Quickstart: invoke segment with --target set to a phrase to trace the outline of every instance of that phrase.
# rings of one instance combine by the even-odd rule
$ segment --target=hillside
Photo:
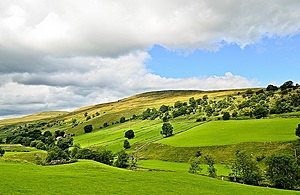
[[[300,145],[295,134],[295,129],[300,122],[300,90],[298,85],[291,88],[271,90],[261,88],[257,89],[246,89],[211,91],[181,90],[160,91],[143,93],[113,102],[89,106],[69,112],[49,112],[32,115],[23,118],[0,121],[0,136],[9,145],[2,145],[7,152],[2,159],[6,161],[24,161],[33,163],[45,160],[47,153],[42,151],[49,149],[59,142],[55,140],[62,132],[66,137],[61,140],[72,144],[67,149],[73,145],[75,146],[71,151],[78,147],[98,152],[104,149],[118,155],[118,151],[126,151],[136,160],[138,170],[175,171],[174,175],[185,172],[187,178],[191,174],[187,174],[188,170],[184,171],[191,161],[191,160],[197,158],[202,165],[205,161],[201,156],[211,156],[218,170],[217,177],[229,177],[230,168],[236,157],[237,151],[245,151],[250,154],[252,159],[258,159],[257,164],[262,170],[266,170],[266,159],[274,154],[284,154],[292,156],[300,149]],[[172,136],[168,137],[161,135],[162,127],[165,121],[173,126]],[[127,130],[133,130],[135,137],[128,140],[123,136]],[[11,144],[21,144],[28,147],[17,149],[11,149]],[[85,133],[85,126],[92,126],[92,132]],[[124,150],[124,140],[129,142],[129,148]],[[28,145],[42,150],[34,150]],[[266,180],[263,185],[270,185]],[[45,132],[52,137],[44,136]],[[186,164],[175,164],[180,162]]]

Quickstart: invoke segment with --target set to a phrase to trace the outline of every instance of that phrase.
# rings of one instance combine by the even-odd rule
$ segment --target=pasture
[[[165,139],[159,140],[158,143],[181,147],[211,146],[220,145],[228,145],[241,143],[246,142],[283,142],[297,139],[297,136],[295,134],[295,129],[300,122],[300,118],[277,118],[273,119],[264,119],[242,120],[216,121],[211,121],[199,126],[193,128],[187,131]]]
[[[1,177],[0,188],[0,194],[91,194],[180,194],[256,194],[269,194],[273,195],[280,194],[300,194],[295,191],[282,190],[269,188],[251,186],[213,179],[208,177],[179,172],[164,172],[146,171],[138,172],[120,169],[108,166],[93,161],[81,160],[77,163],[64,165],[50,166],[40,166],[29,164],[9,162],[0,162]]]

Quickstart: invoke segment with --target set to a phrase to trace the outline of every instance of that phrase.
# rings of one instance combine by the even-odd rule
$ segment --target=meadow
[[[162,119],[163,115],[152,120],[142,120],[142,112],[148,108],[154,108],[158,110],[161,105],[173,106],[176,101],[188,101],[190,97],[201,98],[207,94],[211,103],[216,102],[244,90],[218,91],[207,92],[199,91],[165,91],[144,93],[114,102],[85,107],[71,112],[47,112],[11,120],[0,121],[0,125],[6,126],[0,131],[0,138],[19,130],[25,129],[30,126],[43,132],[61,130],[68,134],[74,134],[74,144],[80,144],[82,148],[86,147],[93,149],[105,148],[115,153],[123,150],[124,135],[127,130],[134,130],[135,138],[129,140],[131,148],[124,150],[128,153],[134,153],[138,160],[136,171],[120,169],[89,160],[84,160],[71,164],[52,166],[39,166],[34,164],[46,159],[47,152],[30,147],[25,147],[21,145],[4,144],[0,145],[6,152],[0,160],[1,177],[6,179],[0,184],[0,194],[62,194],[122,194],[126,193],[141,194],[277,194],[297,194],[297,191],[290,191],[244,185],[220,180],[220,176],[228,176],[236,151],[246,151],[255,158],[263,156],[267,157],[275,153],[294,154],[296,148],[300,148],[295,135],[295,129],[300,122],[299,116],[299,112],[287,113],[280,115],[269,115],[270,118],[245,120],[222,120],[221,111],[205,120],[196,123],[196,119],[202,119],[207,116],[200,109],[181,116],[172,118],[168,121],[173,127],[173,136],[166,138],[160,134],[163,123]],[[202,171],[200,175],[188,174],[190,160],[200,151],[202,156],[209,155],[214,158],[218,179],[209,178],[203,158],[201,162]],[[94,130],[90,133],[84,133],[83,127],[87,125],[92,125]],[[235,106],[245,99],[240,94],[235,100]],[[259,166],[264,168],[266,159],[259,161]],[[120,117],[126,117],[126,121],[121,124]],[[35,126],[44,121],[44,126]],[[238,119],[246,119],[251,117],[241,117]],[[103,127],[103,123],[107,123],[108,127]],[[88,121],[86,116],[91,117]],[[137,115],[135,119],[130,118]]]
[[[127,193],[134,194],[221,194],[268,194],[272,195],[279,194],[300,194],[295,191],[282,190],[269,188],[251,186],[224,181],[203,176],[180,172],[148,171],[137,172],[108,166],[93,161],[81,160],[79,162],[65,165],[49,166],[40,166],[29,164],[9,162],[0,162],[0,170],[6,170],[1,172],[0,194],[91,194],[123,194]]]
[[[211,146],[218,145],[227,145],[240,143],[245,142],[281,142],[293,140],[296,140],[295,129],[300,122],[300,118],[277,118],[273,119],[264,119],[242,120],[216,121],[211,121],[199,126],[193,128],[188,131],[179,134],[165,139],[159,140],[158,143],[181,147]]]

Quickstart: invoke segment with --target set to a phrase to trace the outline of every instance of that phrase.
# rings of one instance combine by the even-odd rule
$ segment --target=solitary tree
[[[173,133],[173,127],[170,123],[166,122],[167,123],[163,123],[161,134],[164,135],[166,136],[164,137],[168,137],[172,135]]]
[[[92,132],[93,128],[91,124],[89,125],[84,126],[84,131],[85,133],[89,133]]]
[[[134,132],[133,130],[129,130],[125,132],[125,136],[123,136],[129,139],[131,139],[135,137]]]
[[[126,138],[126,141],[125,139],[123,145],[124,149],[129,149],[131,147],[129,142]]]

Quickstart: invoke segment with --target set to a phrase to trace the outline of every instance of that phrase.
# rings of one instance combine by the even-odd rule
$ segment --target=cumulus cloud
[[[154,1],[124,0],[120,1],[90,0],[66,1],[54,0],[50,1],[44,0],[13,0],[0,2],[0,92],[1,96],[0,115],[31,112],[47,109],[64,109],[113,100],[147,90],[172,89],[213,89],[246,87],[255,86],[259,83],[240,76],[227,73],[223,76],[196,77],[183,79],[165,78],[151,73],[145,65],[146,61],[152,59],[147,52],[154,44],[158,44],[170,50],[191,51],[195,49],[216,50],[227,44],[237,44],[242,48],[249,44],[257,43],[262,37],[289,36],[299,33],[300,25],[300,4],[298,0],[236,0],[222,1],[200,0],[168,0]]]
[[[53,73],[42,72],[22,73],[16,73],[6,74],[6,83],[0,86],[0,98],[2,102],[0,106],[0,115],[8,115],[29,113],[47,110],[71,110],[82,106],[112,101],[138,93],[147,91],[169,89],[199,89],[203,90],[214,89],[222,89],[248,87],[260,85],[256,80],[252,81],[240,76],[236,76],[229,72],[222,76],[217,76],[174,79],[175,78],[166,78],[150,73],[145,65],[145,61],[149,60],[151,56],[146,52],[137,52],[115,58],[83,58],[69,59],[73,62],[84,63],[87,70],[82,72],[75,69],[71,69],[67,72],[62,71]],[[57,64],[61,61],[56,59]],[[62,62],[67,61],[63,58]]]

